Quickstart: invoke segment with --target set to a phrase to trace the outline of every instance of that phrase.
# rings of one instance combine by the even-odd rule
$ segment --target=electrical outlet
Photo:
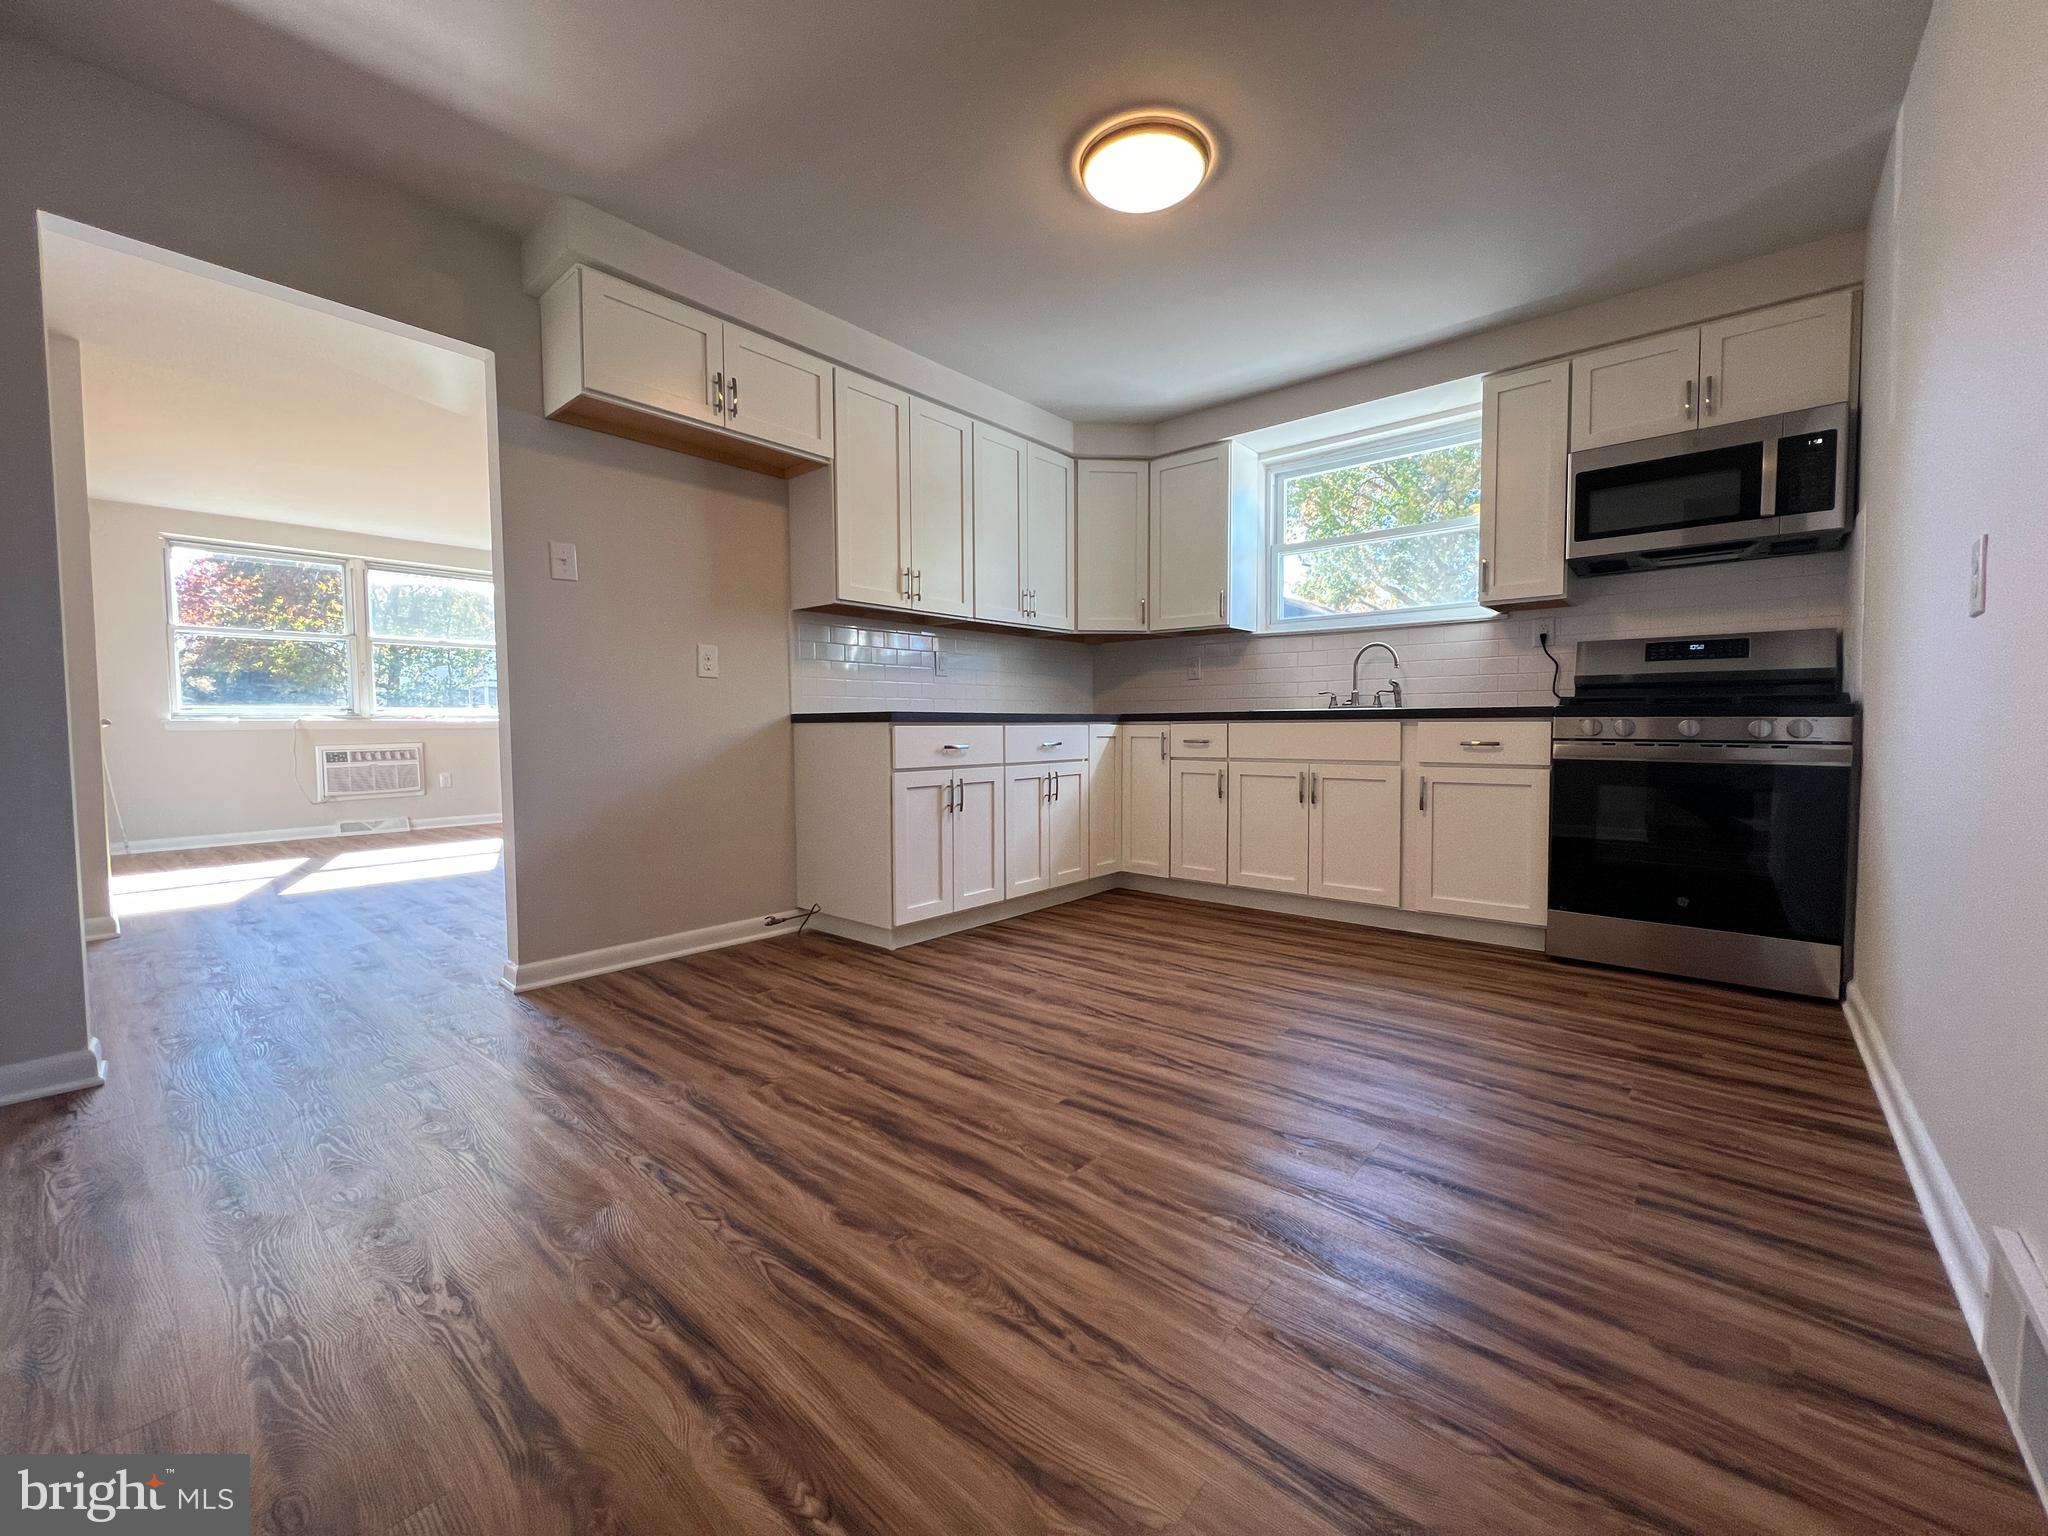
[[[1186,676],[1188,681],[1200,681],[1202,676],[1202,659],[1200,649],[1191,647],[1187,654]]]
[[[704,679],[716,679],[719,675],[719,648],[715,645],[699,644],[697,648],[697,677]]]
[[[444,789],[452,788],[454,782],[452,772],[440,772],[437,777],[438,787]]]
[[[1978,535],[1971,547],[1969,611],[1971,617],[1983,616],[1987,605],[1988,561],[1988,533]]]
[[[948,667],[947,654],[943,651],[934,650],[933,655],[934,672],[935,676],[944,676],[948,674]]]
[[[579,581],[577,547],[572,543],[552,540],[549,545],[550,577],[556,580]]]

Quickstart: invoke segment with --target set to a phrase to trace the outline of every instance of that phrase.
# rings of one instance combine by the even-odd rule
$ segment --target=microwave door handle
[[[1759,519],[1772,519],[1776,514],[1779,447],[1783,430],[1783,422],[1772,422],[1763,439],[1759,494]]]

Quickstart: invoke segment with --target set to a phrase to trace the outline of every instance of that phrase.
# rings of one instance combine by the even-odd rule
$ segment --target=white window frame
[[[1284,617],[1284,561],[1288,555],[1480,527],[1480,513],[1412,528],[1399,528],[1336,536],[1290,544],[1285,542],[1285,481],[1301,476],[1480,442],[1482,414],[1474,410],[1430,421],[1264,456],[1260,464],[1266,475],[1266,541],[1261,632],[1294,633],[1466,621],[1493,617],[1495,612],[1476,601],[1401,608],[1360,614]],[[1475,554],[1473,588],[1478,589],[1478,560]]]
[[[368,630],[368,572],[375,570],[494,581],[491,571],[442,566],[210,538],[166,534],[161,539],[168,695],[167,719],[174,723],[253,721],[275,724],[302,721],[496,723],[498,713],[377,709],[371,649],[378,639]],[[244,630],[178,623],[172,552],[181,547],[214,550],[227,554],[322,562],[343,567],[343,625],[340,634],[314,636],[297,632]],[[335,710],[253,705],[192,706],[182,703],[176,645],[181,634],[218,634],[254,638],[289,638],[294,634],[345,644],[348,656],[349,705]],[[384,642],[472,649],[481,642],[453,642],[385,636]],[[496,652],[496,636],[488,644]]]

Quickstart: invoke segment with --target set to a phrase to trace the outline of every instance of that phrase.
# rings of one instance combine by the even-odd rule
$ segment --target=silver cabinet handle
[[[1225,605],[1225,589],[1218,589],[1218,612],[1219,620],[1226,620]]]
[[[911,598],[910,575],[910,567],[901,568],[899,586],[900,592],[905,602],[909,602]]]
[[[1053,788],[1053,798],[1055,802],[1061,800],[1063,792],[1061,776],[1055,772],[1052,776]]]
[[[1460,742],[1460,747],[1467,749],[1500,749],[1503,743],[1496,740],[1466,740]]]
[[[916,602],[922,602],[922,592],[921,588],[922,576],[921,569],[913,569],[911,573],[914,585],[911,599]]]
[[[1684,413],[1688,418],[1692,418],[1694,414],[1694,406],[1693,401],[1694,385],[1692,380],[1688,379],[1684,383]]]
[[[1226,798],[1226,770],[1219,768],[1217,775],[1219,800]]]
[[[1192,747],[1206,747],[1212,744],[1212,738],[1184,738],[1184,745]]]
[[[1490,563],[1488,559],[1483,557],[1481,563],[1479,590],[1482,595],[1490,589],[1489,573]]]
[[[1168,756],[1168,742],[1167,733],[1162,732],[1160,738],[1160,756],[1161,760],[1166,760]]]
[[[1140,603],[1140,628],[1147,628],[1149,623],[1148,614],[1148,599],[1141,596]]]
[[[1707,375],[1704,382],[1703,403],[1705,414],[1711,415],[1715,413],[1714,398],[1714,379],[1713,375]]]
[[[970,744],[959,743],[957,744],[942,744],[940,750],[947,752],[964,752],[970,750]]]
[[[736,419],[740,410],[740,402],[737,375],[733,375],[728,382],[727,405],[728,419]]]
[[[1420,785],[1418,799],[1418,811],[1427,811],[1427,776],[1420,776],[1419,781]]]
[[[1052,740],[1039,742],[1039,750],[1051,750],[1059,748],[1064,744],[1062,740]]]
[[[1307,775],[1305,771],[1298,769],[1298,804],[1307,804]]]
[[[1052,798],[1052,775],[1048,774],[1043,778],[1042,789],[1044,799],[1048,804]]]
[[[714,372],[712,383],[712,402],[715,415],[724,415],[726,410],[723,372]]]
[[[1312,807],[1318,803],[1319,783],[1319,776],[1312,771],[1309,776],[1309,802]]]
[[[949,813],[958,809],[958,800],[959,782],[955,780],[948,780],[948,809]]]

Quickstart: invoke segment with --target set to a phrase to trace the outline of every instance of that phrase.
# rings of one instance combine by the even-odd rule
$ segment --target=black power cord
[[[779,926],[795,919],[800,919],[797,931],[799,935],[803,933],[809,921],[821,911],[821,905],[814,903],[807,909],[785,915],[772,915],[765,919],[764,926],[770,927]]]
[[[1553,666],[1553,679],[1551,685],[1554,699],[1562,702],[1565,696],[1561,692],[1559,686],[1561,679],[1561,667],[1556,656],[1550,651],[1548,631],[1538,631],[1539,645]]]

